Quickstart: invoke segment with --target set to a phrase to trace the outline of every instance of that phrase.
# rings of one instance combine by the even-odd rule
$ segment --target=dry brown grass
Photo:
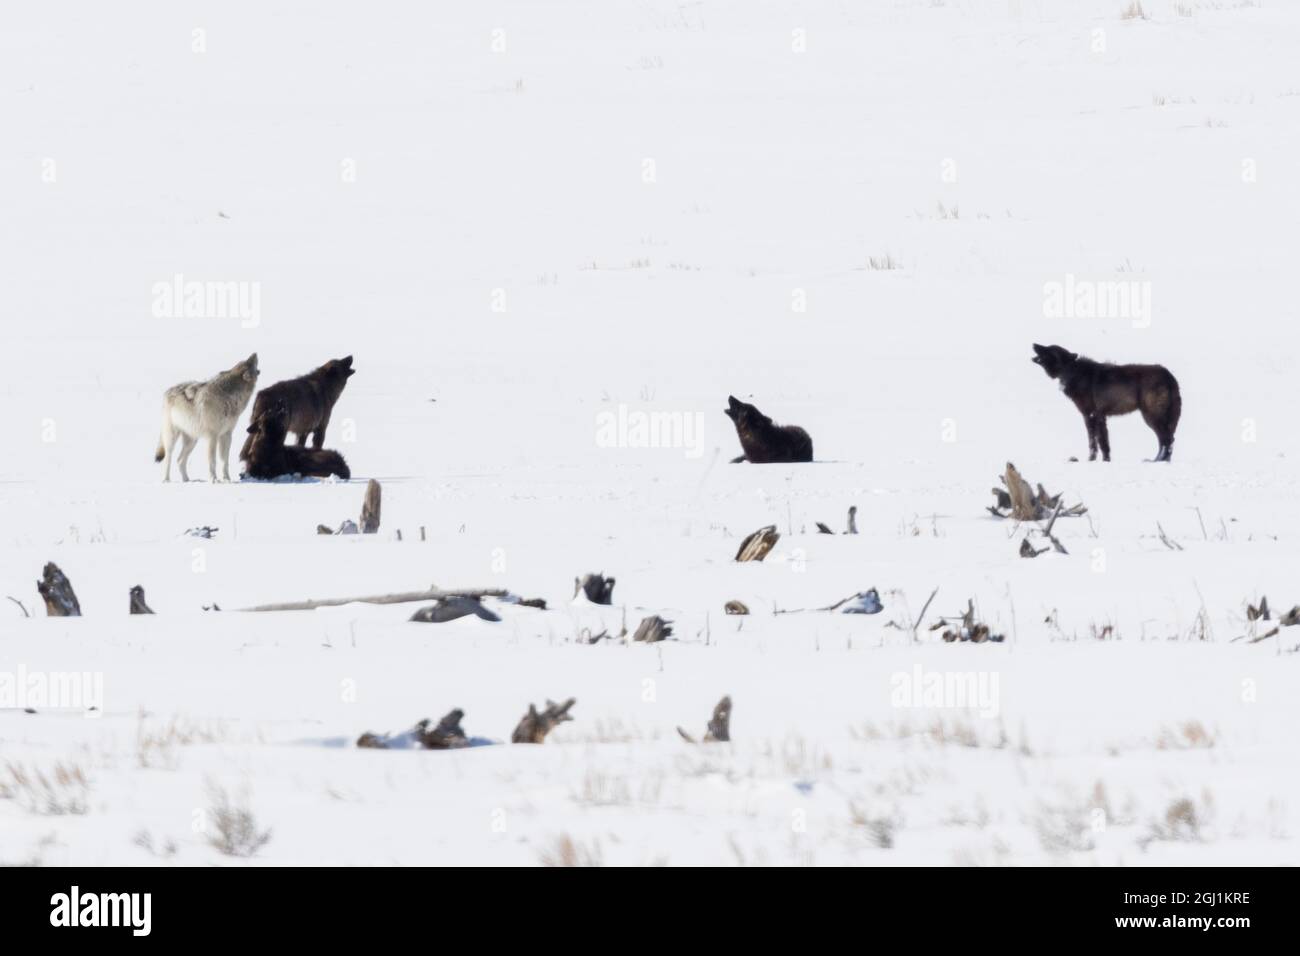
[[[7,762],[4,771],[0,773],[0,799],[13,800],[30,813],[42,815],[81,815],[88,812],[89,784],[82,767],[69,763],[57,763],[48,772],[23,764]]]
[[[603,867],[603,855],[599,839],[594,839],[588,847],[566,833],[556,837],[549,846],[539,851],[539,859],[542,866],[551,867]]]

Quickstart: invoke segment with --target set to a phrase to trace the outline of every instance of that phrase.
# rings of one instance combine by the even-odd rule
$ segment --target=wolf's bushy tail
[[[165,450],[160,438],[160,440],[155,453],[155,462],[162,462],[165,456]]]
[[[1171,438],[1178,425],[1181,414],[1181,391],[1177,381],[1170,373],[1170,398],[1167,416],[1167,427]]]

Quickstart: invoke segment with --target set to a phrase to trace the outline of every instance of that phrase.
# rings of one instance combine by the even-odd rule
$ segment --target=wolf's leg
[[[1095,417],[1091,416],[1085,415],[1085,424],[1088,435],[1089,445],[1089,461],[1095,461],[1097,456],[1098,446],[1096,423]]]
[[[317,450],[321,449],[324,441],[325,432],[329,422],[329,415],[321,420],[318,426],[314,431],[312,437],[312,447]]]
[[[1104,415],[1098,415],[1095,421],[1095,430],[1098,444],[1105,462],[1110,462],[1110,449],[1107,422]]]
[[[223,480],[227,482],[231,481],[229,470],[229,457],[232,438],[232,431],[227,431],[220,436],[219,455],[221,461]]]
[[[218,479],[216,464],[217,455],[220,438],[220,434],[212,433],[207,436],[207,452],[210,480],[212,483],[216,483]]]
[[[185,483],[189,481],[187,466],[188,459],[197,443],[196,439],[187,433],[181,432],[181,448],[177,460],[181,481]]]
[[[163,422],[160,443],[164,451],[163,464],[164,473],[163,482],[170,482],[171,467],[177,435],[171,424],[169,416]]]
[[[295,444],[300,447],[304,447],[306,444],[308,435],[308,431],[303,431],[296,434]]]

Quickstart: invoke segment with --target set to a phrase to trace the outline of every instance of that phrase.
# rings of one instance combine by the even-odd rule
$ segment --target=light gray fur
[[[164,396],[161,436],[155,459],[164,462],[164,481],[170,481],[172,459],[176,457],[182,481],[188,481],[187,460],[200,438],[207,440],[210,479],[218,482],[216,462],[219,455],[222,463],[222,480],[229,481],[229,451],[234,427],[253,395],[258,375],[257,354],[253,353],[245,360],[205,382],[185,382],[167,389]],[[177,438],[182,442],[178,457],[173,453]]]

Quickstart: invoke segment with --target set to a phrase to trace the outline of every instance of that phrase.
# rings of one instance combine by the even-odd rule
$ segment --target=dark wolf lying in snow
[[[1099,448],[1105,461],[1110,461],[1110,448],[1106,417],[1140,410],[1144,421],[1156,434],[1160,446],[1154,461],[1171,461],[1174,436],[1181,412],[1180,388],[1174,376],[1163,366],[1134,364],[1118,365],[1093,361],[1059,346],[1032,344],[1036,354],[1032,361],[1042,367],[1048,376],[1059,381],[1062,390],[1083,415],[1089,438],[1090,460],[1095,460]]]
[[[778,426],[754,406],[739,401],[733,396],[729,396],[729,407],[724,412],[734,422],[744,454],[732,462],[762,463],[811,462],[813,457],[812,440],[805,430],[796,426]]]
[[[256,419],[268,408],[283,402],[288,414],[286,422],[287,429],[295,434],[299,446],[305,445],[308,433],[312,433],[312,448],[321,449],[332,411],[349,378],[356,371],[352,368],[353,356],[347,356],[341,359],[335,359],[300,377],[276,383],[258,392],[253,405],[252,418]],[[240,454],[241,459],[248,458],[249,446],[247,440]]]
[[[289,411],[283,403],[277,403],[255,416],[248,429],[248,438],[240,458],[246,462],[245,477],[268,480],[288,475],[351,478],[350,471],[342,455],[333,450],[311,449],[285,444]]]

